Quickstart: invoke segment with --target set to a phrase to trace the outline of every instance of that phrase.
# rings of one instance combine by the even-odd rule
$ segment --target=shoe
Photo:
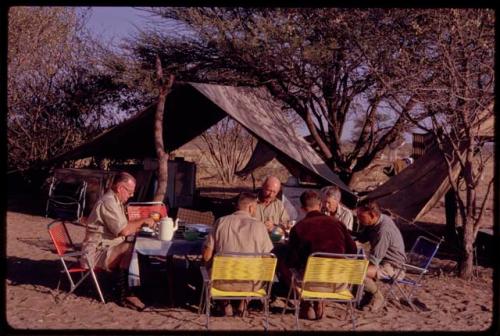
[[[323,318],[324,310],[325,305],[324,302],[314,302],[314,309],[317,321]]]
[[[122,305],[125,307],[139,311],[143,311],[145,308],[145,306],[143,302],[136,296],[128,296],[122,301]]]
[[[301,304],[299,314],[299,318],[311,320],[315,320],[316,318],[316,314],[314,309],[312,305],[308,302],[303,302],[303,304]]]

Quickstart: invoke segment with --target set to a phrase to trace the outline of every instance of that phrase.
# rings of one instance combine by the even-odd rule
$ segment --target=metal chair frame
[[[416,288],[421,287],[420,283],[424,275],[428,273],[428,268],[430,265],[432,260],[436,254],[443,239],[442,237],[439,241],[430,239],[424,236],[419,236],[416,240],[411,249],[407,254],[407,263],[403,264],[401,268],[391,278],[382,279],[382,281],[389,284],[389,294],[397,300],[399,299],[394,291],[394,287],[396,287],[408,303],[413,311],[417,310],[411,300],[415,292]],[[411,286],[411,289],[405,291],[402,286]],[[406,272],[402,278],[401,274],[404,270]]]
[[[271,288],[275,275],[277,261],[276,256],[272,253],[229,253],[217,253],[214,257],[210,274],[204,265],[200,267],[203,279],[203,285],[201,293],[200,302],[198,313],[201,314],[204,305],[206,316],[206,328],[209,329],[210,307],[211,300],[245,300],[247,304],[251,300],[259,300],[264,304],[265,320],[265,331],[269,326],[269,304]],[[244,291],[228,291],[216,290],[226,295],[214,295],[212,285],[214,280],[235,280],[262,281],[263,285],[259,290],[252,292]],[[246,293],[246,295],[238,295],[238,293]]]
[[[354,304],[359,304],[363,291],[363,284],[369,263],[363,251],[358,254],[336,254],[332,253],[316,252],[310,255],[303,275],[296,270],[292,268],[292,279],[291,284],[284,307],[282,311],[282,316],[285,312],[292,293],[294,304],[297,331],[299,328],[299,313],[300,301],[317,301],[322,302],[326,301],[343,302],[347,303],[345,319],[350,311],[353,329],[355,331],[356,324]],[[323,292],[308,290],[304,289],[309,282],[333,284],[345,284],[348,288],[334,292]]]
[[[83,215],[83,212],[85,208],[85,198],[87,186],[87,182],[83,180],[77,182],[79,185],[75,195],[55,195],[56,188],[59,183],[68,183],[53,177],[50,185],[47,202],[46,203],[46,217],[49,217],[49,213],[52,208],[55,212],[58,209],[63,209],[67,211],[75,212],[75,220],[79,221]],[[63,219],[74,219],[72,218],[60,218]],[[72,209],[76,207],[76,211]]]
[[[91,259],[92,258],[87,258],[86,254],[81,251],[78,251],[72,241],[64,221],[56,220],[47,225],[49,236],[50,236],[63,267],[62,273],[66,273],[70,286],[70,291],[64,296],[63,300],[68,296],[73,293],[78,286],[90,275],[99,295],[100,300],[105,304],[105,301],[95,273],[95,268]],[[88,269],[80,267],[78,258],[84,258],[90,267]],[[78,273],[80,274],[80,279],[75,283],[71,274]],[[61,275],[60,275],[57,287],[58,291],[61,280]],[[66,260],[69,258],[76,258],[76,260]]]

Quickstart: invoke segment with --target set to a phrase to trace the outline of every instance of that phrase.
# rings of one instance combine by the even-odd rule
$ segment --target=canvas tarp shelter
[[[257,138],[278,153],[278,156],[290,170],[305,171],[323,183],[337,185],[352,196],[349,188],[328,167],[301,136],[281,118],[282,108],[263,88],[236,87],[193,83],[178,83],[172,89],[166,100],[163,137],[166,151],[172,151],[193,139],[228,115],[238,122]],[[67,160],[78,159],[92,156],[116,158],[143,158],[156,156],[153,130],[156,105],[152,105],[135,116],[101,134],[93,140],[50,160],[53,163]]]
[[[437,145],[431,145],[420,158],[416,159],[414,163],[365,196],[365,199],[376,200],[382,208],[389,209],[391,212],[409,222],[416,221],[431,209],[444,195],[449,190],[450,186],[448,172],[448,167],[443,156]],[[490,104],[481,115],[484,116],[483,120],[477,125],[478,129],[477,133],[479,137],[493,138],[494,115],[492,114],[493,104]],[[452,178],[456,179],[460,172],[460,166],[457,161],[452,165],[451,174]]]
[[[390,210],[391,212],[409,222],[416,221],[434,206],[446,192],[449,188],[447,164],[437,146],[432,146],[419,158],[411,165],[365,196],[367,199],[374,200],[383,208]],[[458,176],[459,170],[459,165],[455,164],[453,172],[454,176]]]

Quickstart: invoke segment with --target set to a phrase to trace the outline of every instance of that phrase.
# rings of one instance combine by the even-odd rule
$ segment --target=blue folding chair
[[[399,301],[394,289],[395,286],[403,296],[413,310],[416,310],[414,305],[411,300],[415,292],[416,288],[421,287],[421,281],[425,273],[426,274],[433,258],[436,254],[443,239],[436,241],[420,235],[415,242],[407,256],[407,260],[393,277],[382,279],[382,281],[390,284],[388,293]],[[404,277],[401,273],[404,272]]]

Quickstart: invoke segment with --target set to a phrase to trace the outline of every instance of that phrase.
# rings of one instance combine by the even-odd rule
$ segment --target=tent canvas
[[[448,174],[448,166],[441,151],[436,144],[433,144],[411,165],[365,196],[365,198],[371,200],[376,200],[380,206],[391,211],[398,216],[409,222],[416,221],[431,209],[444,195],[450,188],[449,175],[454,181],[460,173],[460,166],[458,161],[451,163],[451,174]],[[477,135],[484,138],[493,139],[494,122],[493,107],[492,102],[480,115],[477,127]]]
[[[193,139],[228,115],[237,121],[251,133],[271,148],[290,166],[298,170],[306,171],[323,183],[336,185],[354,197],[348,187],[330,169],[301,136],[297,134],[281,117],[281,107],[263,88],[236,87],[195,83],[180,83],[175,85],[166,100],[163,135],[165,148],[168,152],[174,150]],[[103,133],[92,140],[49,161],[56,162],[93,156],[119,158],[137,158],[156,157],[153,130],[156,105],[152,105],[137,115]]]
[[[411,165],[398,174],[389,179],[388,181],[366,195],[366,199],[377,201],[381,207],[389,210],[399,217],[411,222],[417,220],[433,207],[443,196],[450,187],[448,176],[448,168],[444,158],[437,145],[435,145],[430,148],[419,158]],[[457,178],[459,171],[459,163],[453,164],[453,176]]]

